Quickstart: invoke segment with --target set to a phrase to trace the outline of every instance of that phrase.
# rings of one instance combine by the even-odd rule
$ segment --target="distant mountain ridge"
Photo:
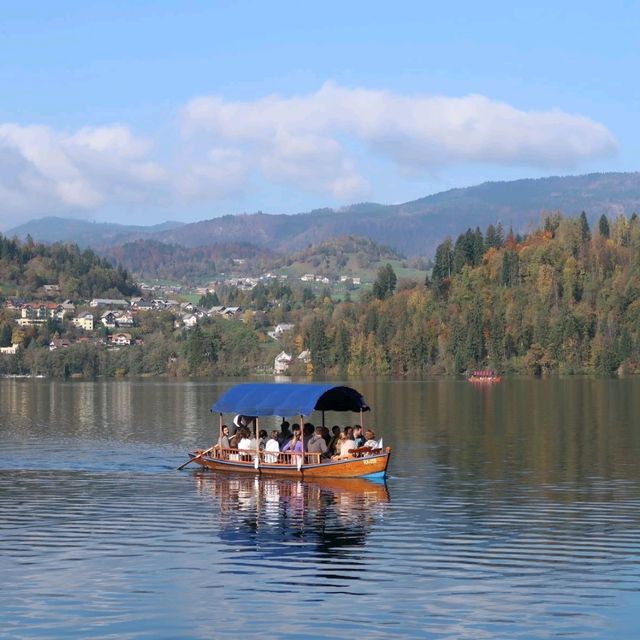
[[[99,224],[65,220],[56,233],[43,238],[38,229],[47,219],[31,222],[6,233],[23,237],[29,232],[35,239],[49,242],[65,239],[96,247],[101,245],[120,244],[143,237],[187,247],[193,247],[232,242],[247,242],[286,254],[300,251],[309,244],[344,235],[364,236],[400,251],[409,256],[432,256],[436,246],[448,235],[455,237],[469,227],[485,229],[489,224],[501,222],[505,228],[512,226],[515,231],[525,231],[528,227],[538,224],[542,212],[560,211],[569,216],[585,211],[591,221],[604,213],[608,215],[627,214],[640,210],[640,172],[604,173],[499,182],[487,182],[476,186],[448,190],[413,201],[396,205],[361,203],[335,210],[326,208],[298,214],[271,214],[259,213],[225,216],[188,224],[166,223],[167,228],[114,226],[119,228],[100,231]],[[86,238],[87,228],[77,234],[71,233],[74,224],[91,226],[91,238]]]
[[[125,242],[150,237],[157,233],[178,228],[185,223],[174,221],[168,221],[150,226],[97,222],[49,216],[30,221],[7,231],[4,235],[10,238],[16,236],[20,239],[25,239],[27,235],[31,235],[34,240],[47,243],[64,242],[74,242],[82,247],[104,245],[116,245]]]

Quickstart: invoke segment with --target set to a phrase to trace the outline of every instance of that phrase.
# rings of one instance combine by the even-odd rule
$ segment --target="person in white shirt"
[[[238,450],[242,452],[256,452],[256,439],[251,437],[251,433],[245,426],[239,430],[240,435],[240,439],[238,443]]]
[[[365,432],[365,442],[363,446],[367,447],[371,449],[375,449],[379,448],[379,443],[374,432],[368,428]]]
[[[353,454],[349,450],[356,448],[353,440],[349,438],[347,434],[343,431],[339,436],[338,447],[339,453],[331,458],[334,460],[339,460],[353,458]]]
[[[279,432],[276,430],[271,431],[271,437],[267,441],[265,447],[265,452],[273,452],[275,453],[265,453],[264,459],[266,463],[278,463],[278,456],[274,454],[280,450],[278,439]]]

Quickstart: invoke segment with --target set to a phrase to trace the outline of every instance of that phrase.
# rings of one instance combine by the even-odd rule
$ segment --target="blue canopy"
[[[367,403],[359,392],[349,387],[329,384],[300,384],[248,383],[234,386],[222,395],[212,407],[211,411],[221,413],[236,413],[247,416],[291,416],[298,415],[309,416],[314,410],[325,411],[350,411],[357,412],[370,410]]]

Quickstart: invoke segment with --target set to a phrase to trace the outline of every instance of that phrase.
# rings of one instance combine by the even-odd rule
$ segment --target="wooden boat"
[[[497,383],[501,381],[501,376],[496,374],[493,370],[488,369],[486,370],[481,370],[473,371],[468,380],[473,383],[478,383],[482,384],[487,383]]]
[[[353,457],[341,460],[321,459],[320,453],[290,452],[254,451],[222,448],[200,449],[190,452],[191,461],[211,470],[303,478],[328,478],[385,477],[390,457],[390,447],[381,447],[376,449],[361,448],[350,450]],[[359,413],[361,425],[365,413],[371,409],[358,391],[349,387],[329,384],[276,384],[263,383],[238,385],[225,392],[210,410],[219,414],[221,433],[224,412],[248,416],[258,416],[255,421],[255,431],[259,432],[259,418],[271,416],[295,416],[300,419],[300,425],[314,411],[320,411],[324,415],[325,411],[350,412]]]

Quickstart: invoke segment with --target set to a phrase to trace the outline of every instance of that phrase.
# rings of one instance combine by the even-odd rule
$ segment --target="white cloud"
[[[183,158],[180,164],[181,170],[176,172],[174,180],[175,193],[177,198],[193,202],[203,201],[216,201],[235,196],[241,195],[249,178],[249,163],[240,149],[230,148],[214,148],[200,156],[193,154],[188,158]]]
[[[0,197],[3,210],[8,217],[16,217],[95,209],[105,205],[129,205],[141,202],[150,203],[161,199],[167,172],[157,163],[147,157],[152,148],[149,142],[133,135],[128,128],[121,125],[91,128],[86,126],[73,133],[59,132],[42,125],[23,126],[16,124],[1,124],[0,129]]]
[[[270,96],[248,101],[230,101],[218,96],[194,98],[181,111],[182,136],[176,129],[173,139],[152,141],[134,134],[126,125],[82,127],[67,133],[42,125],[0,124],[0,226],[7,226],[6,219],[58,213],[68,214],[117,207],[180,209],[183,205],[214,204],[241,196],[257,186],[264,192],[271,185],[283,186],[297,194],[309,192],[345,203],[370,195],[374,159],[379,171],[381,159],[402,181],[408,175],[430,175],[449,166],[477,163],[543,169],[570,169],[582,162],[614,154],[618,144],[606,127],[588,118],[554,109],[546,111],[525,111],[482,96],[450,97],[407,96],[386,91],[342,87],[330,82],[311,94],[291,97]]]
[[[301,184],[307,187],[326,191],[337,197],[366,190],[366,181],[358,172],[350,147],[361,144],[401,169],[423,172],[463,163],[486,163],[555,169],[572,167],[583,161],[612,154],[617,148],[616,140],[606,127],[585,117],[558,111],[523,111],[476,94],[460,98],[407,96],[384,91],[346,88],[327,82],[316,93],[290,98],[271,96],[247,102],[230,102],[216,96],[195,98],[183,110],[184,131],[189,135],[209,134],[214,144],[235,144],[249,147],[257,165],[268,179]]]
[[[273,143],[259,150],[254,150],[262,174],[268,181],[290,185],[296,185],[307,190],[328,193],[335,198],[354,198],[367,193],[369,188],[365,180],[357,172],[353,163],[337,141],[329,137],[281,130],[276,132]]]

